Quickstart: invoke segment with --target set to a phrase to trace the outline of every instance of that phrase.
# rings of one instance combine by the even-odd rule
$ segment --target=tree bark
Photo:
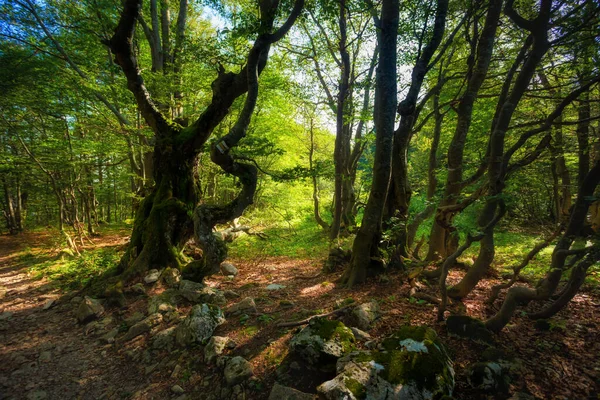
[[[505,185],[506,174],[504,145],[506,133],[515,110],[535,73],[537,67],[550,46],[548,40],[548,28],[551,12],[552,0],[542,0],[538,17],[532,22],[533,26],[526,25],[533,37],[533,44],[529,53],[515,79],[512,91],[505,101],[497,108],[498,112],[493,125],[488,145],[489,153],[487,171],[487,191],[488,197],[478,219],[478,224],[482,227],[487,226],[494,217]],[[493,225],[486,233],[480,244],[480,250],[477,260],[460,282],[449,290],[449,296],[458,299],[462,298],[469,294],[486,273],[495,256],[494,235]],[[512,1],[508,1],[506,12],[514,21],[520,21],[512,7]],[[521,49],[529,48],[527,40]]]
[[[347,47],[347,31],[346,0],[339,0],[339,20],[340,38],[339,42],[340,64],[340,79],[336,109],[336,137],[334,151],[335,179],[334,182],[334,203],[332,223],[330,229],[330,240],[334,240],[339,236],[344,212],[344,205],[348,203],[349,191],[351,190],[348,186],[348,172],[347,167],[350,154],[350,120],[349,109],[351,105],[350,75],[351,69],[349,53]]]
[[[250,52],[247,65],[238,74],[221,71],[212,85],[213,95],[211,103],[194,123],[186,128],[169,120],[153,102],[146,88],[133,51],[132,44],[136,22],[140,19],[142,0],[127,0],[113,36],[107,43],[126,77],[129,90],[133,93],[141,114],[155,134],[155,142],[153,156],[153,170],[155,185],[151,192],[142,202],[136,215],[130,244],[119,266],[126,280],[150,268],[161,268],[168,267],[183,268],[186,262],[179,251],[195,231],[196,237],[205,252],[201,265],[193,264],[184,270],[187,275],[199,280],[218,269],[224,246],[214,238],[212,231],[215,224],[225,222],[240,215],[252,200],[256,185],[256,170],[254,166],[236,162],[229,154],[230,148],[235,146],[244,135],[256,102],[258,90],[258,76],[265,67],[271,43],[280,39],[292,26],[303,7],[303,1],[297,1],[289,18],[277,31],[271,33],[278,3],[261,3],[261,33]],[[234,101],[249,90],[244,108],[231,132],[211,148],[211,159],[226,172],[238,177],[244,188],[233,202],[225,206],[197,206],[200,194],[197,186],[195,169],[198,155],[215,128],[225,117]],[[153,12],[153,32],[158,32],[158,22]],[[156,0],[150,6],[156,9]]]
[[[378,235],[380,231],[383,210],[388,190],[391,172],[391,160],[397,97],[396,71],[397,51],[396,47],[399,13],[399,0],[383,0],[378,36],[379,50],[379,63],[377,68],[376,79],[374,118],[376,134],[375,155],[372,186],[364,213],[363,220],[354,241],[351,261],[341,280],[349,287],[365,281],[372,254],[372,250],[377,249]]]
[[[493,0],[488,3],[488,8],[485,22],[477,43],[473,48],[470,60],[476,59],[476,63],[472,67],[472,71],[467,83],[467,88],[459,103],[457,110],[457,124],[448,151],[447,159],[448,173],[443,194],[438,207],[430,236],[428,253],[425,259],[432,261],[443,259],[451,253],[450,234],[448,227],[452,225],[454,213],[442,213],[441,208],[455,205],[462,190],[463,170],[463,157],[466,138],[470,128],[474,104],[480,89],[487,75],[493,51],[497,29],[502,7],[502,0]]]
[[[408,210],[412,193],[408,176],[407,152],[416,120],[418,116],[417,101],[425,76],[431,67],[430,63],[443,38],[445,30],[448,10],[448,0],[438,0],[431,38],[416,61],[411,74],[411,83],[406,97],[399,105],[397,110],[400,117],[400,122],[398,128],[394,133],[392,167],[392,179],[387,201],[387,216],[396,218],[393,224],[395,234],[392,240],[393,249],[392,258],[390,264],[399,267],[403,265],[403,258],[408,257],[407,238]]]

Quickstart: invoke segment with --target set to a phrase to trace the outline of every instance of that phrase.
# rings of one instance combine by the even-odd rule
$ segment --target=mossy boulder
[[[291,339],[290,344],[290,350],[311,365],[320,367],[325,370],[334,370],[336,361],[344,355],[354,350],[355,346],[355,338],[350,328],[346,327],[342,322],[334,320],[329,320],[325,318],[313,318],[310,323]]]
[[[330,400],[355,399],[385,400],[392,399],[407,399],[415,400],[438,399],[444,396],[451,396],[455,383],[452,363],[437,335],[433,329],[425,327],[404,326],[391,336],[383,340],[380,347],[383,350],[355,352],[339,360],[337,364],[337,376],[316,388],[323,397]]]
[[[512,377],[516,376],[520,373],[521,365],[520,361],[510,356],[500,349],[493,347],[489,347],[481,353],[481,361],[472,364],[469,368],[467,378],[470,385],[476,389],[486,393],[499,393],[497,392],[507,393],[509,388],[510,382]]]
[[[184,346],[193,343],[198,343],[203,344],[208,341],[217,327],[225,322],[225,318],[221,309],[215,305],[201,304],[193,307],[190,313],[177,327],[175,333],[176,340],[178,344]]]
[[[447,329],[449,334],[469,339],[476,342],[486,344],[494,344],[494,338],[492,332],[485,328],[485,326],[483,322],[477,319],[464,315],[452,315],[447,318],[446,323]]]
[[[501,362],[486,361],[488,362],[476,362],[470,366],[467,378],[470,385],[474,388],[487,393],[496,393],[501,392],[505,393],[508,391],[510,379],[508,375],[508,369],[503,366]]]
[[[314,395],[307,393],[301,392],[293,388],[285,386],[275,383],[270,393],[268,400],[314,400]]]
[[[181,298],[181,297],[177,291],[172,289],[168,289],[158,295],[154,296],[149,299],[148,306],[148,314],[159,313],[167,313],[176,310],[178,302]]]
[[[75,312],[76,317],[80,324],[86,323],[92,320],[97,318],[104,313],[104,308],[99,301],[90,297],[86,296],[85,297],[78,306],[77,310]]]
[[[369,302],[361,304],[355,308],[352,312],[352,316],[353,322],[358,328],[362,330],[366,330],[370,329],[372,324],[380,317],[380,310],[377,301],[374,300]]]
[[[197,282],[182,279],[179,284],[179,294],[184,298],[193,303],[204,303],[220,305],[226,305],[227,300],[222,292],[218,290]]]
[[[175,287],[179,285],[181,278],[181,274],[179,270],[175,268],[167,267],[163,272],[160,277],[160,278],[164,283],[167,287]]]

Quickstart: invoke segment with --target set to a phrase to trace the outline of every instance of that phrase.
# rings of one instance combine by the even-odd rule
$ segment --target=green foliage
[[[47,259],[41,262],[38,258],[32,257],[30,253],[26,253],[22,261],[30,265],[29,271],[33,274],[34,278],[39,279],[43,277],[47,278],[61,288],[72,290],[82,288],[95,279],[104,276],[109,276],[115,272],[121,253],[111,248],[100,248],[95,250],[83,252],[81,256],[70,259],[63,260]]]

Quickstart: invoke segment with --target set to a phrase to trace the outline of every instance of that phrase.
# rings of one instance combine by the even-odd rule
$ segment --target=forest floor
[[[221,378],[215,367],[204,365],[202,347],[174,351],[157,357],[145,351],[147,334],[128,342],[101,343],[89,326],[79,325],[74,315],[77,306],[71,299],[84,294],[69,289],[60,275],[65,269],[50,274],[51,268],[40,274],[39,265],[51,266],[58,250],[53,248],[54,234],[47,232],[33,232],[14,236],[0,236],[0,399],[136,399],[205,398],[219,387]],[[215,331],[215,335],[227,336],[237,344],[235,348],[226,350],[227,355],[241,355],[252,363],[255,376],[244,389],[245,399],[266,399],[274,382],[281,377],[279,368],[288,356],[288,343],[297,328],[277,328],[277,322],[295,320],[332,310],[336,303],[351,298],[360,303],[374,299],[379,302],[383,315],[369,332],[374,339],[382,338],[404,324],[425,324],[435,329],[448,349],[456,372],[456,387],[454,395],[457,399],[506,398],[510,395],[481,395],[469,387],[466,377],[468,366],[477,360],[485,346],[448,335],[444,325],[435,321],[435,306],[410,296],[410,286],[400,274],[392,274],[351,290],[339,287],[335,283],[340,273],[320,274],[323,260],[282,257],[231,259],[240,271],[233,281],[224,276],[215,276],[207,281],[208,285],[238,293],[240,298],[253,297],[260,314],[247,317],[231,317]],[[522,364],[519,375],[511,381],[510,393],[526,392],[540,399],[575,399],[598,398],[600,379],[600,294],[597,287],[588,287],[551,321],[549,330],[538,330],[524,314],[519,314],[497,338],[497,346]],[[493,313],[499,305],[489,308],[484,302],[491,286],[500,280],[490,277],[485,280],[464,303],[469,315],[484,319]],[[84,248],[86,253],[111,250],[115,260],[127,240],[128,230],[105,231]],[[147,298],[128,296],[126,307],[107,309],[102,324],[119,327],[137,311],[145,311]],[[320,380],[302,370],[289,370],[290,380],[299,389],[313,392]],[[460,278],[461,271],[452,271],[449,278],[450,284]],[[273,283],[286,286],[276,291],[265,290],[266,286]],[[159,285],[148,289],[149,296],[162,290]],[[435,296],[435,290],[423,284],[422,290]],[[173,393],[173,385],[179,385],[186,393]],[[83,271],[67,270],[73,276]],[[186,308],[181,306],[179,311],[185,314]],[[232,299],[228,306],[240,300]]]

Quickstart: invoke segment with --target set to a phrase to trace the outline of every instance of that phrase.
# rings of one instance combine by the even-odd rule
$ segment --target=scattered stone
[[[108,332],[100,338],[100,342],[108,344],[114,343],[115,339],[119,332],[119,328],[114,328]]]
[[[163,314],[174,311],[176,310],[178,293],[176,290],[169,289],[156,296],[151,297],[148,303],[148,314],[151,314],[159,312]]]
[[[385,351],[365,351],[352,353],[338,361],[336,370],[338,374],[335,378],[320,385],[317,390],[322,397],[331,400],[365,398],[370,399],[407,399],[422,400],[451,396],[454,386],[454,370],[445,349],[433,329],[425,327],[404,326],[391,336],[383,340],[382,345]]]
[[[176,394],[182,394],[186,391],[179,385],[174,385],[171,387],[171,391]]]
[[[229,360],[226,365],[224,372],[225,380],[229,386],[233,386],[243,382],[252,376],[253,376],[253,372],[251,364],[246,360],[242,357],[236,356]]]
[[[221,355],[227,346],[229,339],[228,337],[212,336],[204,349],[204,358],[206,363],[210,364],[220,355]]]
[[[104,312],[104,308],[99,301],[90,297],[86,296],[80,304],[76,311],[76,316],[80,324],[81,323],[85,323],[97,318]]]
[[[231,306],[227,310],[227,314],[235,315],[248,314],[253,314],[257,313],[256,305],[254,299],[250,297],[246,297],[241,301]]]
[[[358,328],[364,330],[369,330],[372,324],[380,317],[379,306],[377,302],[373,300],[372,302],[364,303],[354,308],[352,314],[354,322]]]
[[[227,290],[223,293],[226,299],[232,299],[239,298],[240,296],[239,294],[234,291],[230,290]]]
[[[270,393],[268,400],[314,400],[314,395],[298,391],[298,390],[285,386],[280,385],[277,383],[275,383]]]
[[[221,291],[204,285],[204,284],[182,279],[179,285],[179,294],[190,302],[214,304],[221,306],[226,304],[227,300]]]
[[[490,344],[494,343],[493,333],[486,329],[482,321],[465,315],[452,315],[447,318],[446,323],[447,329],[449,334],[465,338],[467,338],[479,343]]]
[[[341,357],[354,349],[355,338],[351,330],[341,322],[336,320],[329,320],[325,318],[313,318],[310,323],[291,339],[290,344],[290,350],[312,365],[319,366],[326,370],[334,371],[336,361]]]
[[[223,262],[220,266],[220,270],[222,274],[227,276],[231,275],[236,276],[238,273],[238,269],[232,264],[228,262]]]
[[[351,257],[351,250],[345,250],[340,247],[335,247],[330,250],[327,260],[324,262],[323,271],[325,273],[329,273],[334,272],[340,270],[350,261]]]
[[[295,304],[293,301],[287,300],[284,299],[279,302],[280,307],[285,308],[292,308],[296,305]]]
[[[357,340],[362,341],[367,341],[371,339],[371,335],[368,333],[357,328],[353,327],[351,327],[352,332]]]
[[[266,290],[272,291],[276,291],[284,289],[286,287],[285,285],[277,284],[269,284],[266,288]]]
[[[130,290],[135,294],[141,295],[145,295],[146,294],[146,290],[143,284],[141,283],[136,283],[136,284],[132,286]]]
[[[57,299],[49,299],[44,303],[43,308],[43,310],[47,310],[49,309],[55,304],[56,300]]]
[[[154,336],[152,344],[152,348],[156,350],[166,350],[170,352],[174,346],[175,342],[175,331],[176,327],[174,326],[160,331]]]
[[[174,268],[169,267],[164,270],[161,276],[161,278],[167,287],[176,287],[180,282],[181,278],[181,274],[179,270]]]
[[[156,269],[152,269],[150,270],[149,270],[147,275],[144,278],[144,282],[147,284],[151,284],[157,282],[160,276],[160,272]]]
[[[181,370],[181,367],[178,363],[173,370],[171,374],[171,378],[174,379],[176,379],[178,376]]]
[[[123,336],[122,341],[128,341],[138,336],[150,331],[153,327],[161,323],[163,319],[162,314],[156,313],[148,316],[148,317],[134,325],[129,328],[128,332]]]
[[[489,361],[487,362],[475,362],[469,369],[467,379],[470,385],[474,388],[487,393],[496,393],[501,392],[506,393],[508,390],[510,381],[507,368],[503,367],[501,363]]]
[[[175,332],[177,344],[184,346],[193,343],[205,343],[212,335],[216,327],[224,323],[225,319],[223,313],[220,308],[214,305],[204,304],[193,306],[190,313],[178,326]]]
[[[143,313],[135,311],[137,312],[134,313],[129,317],[125,319],[125,323],[129,326],[131,326],[141,321],[145,316]]]

